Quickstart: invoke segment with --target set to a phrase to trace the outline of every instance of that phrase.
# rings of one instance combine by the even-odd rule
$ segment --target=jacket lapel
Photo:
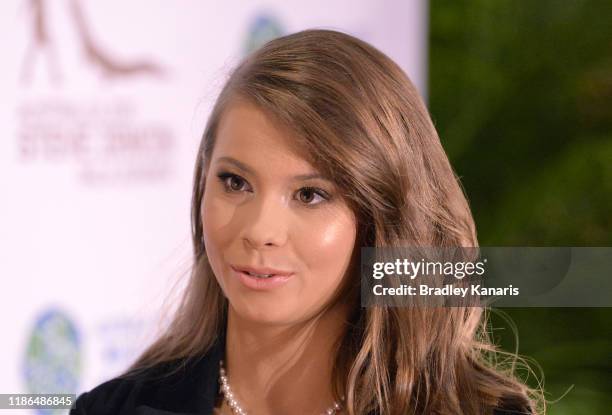
[[[143,384],[136,407],[136,413],[143,415],[168,415],[191,414],[212,414],[215,405],[215,401],[219,391],[218,376],[219,364],[225,350],[225,336],[220,336],[210,349],[203,355],[173,363],[170,367],[173,373],[169,376],[149,380]]]

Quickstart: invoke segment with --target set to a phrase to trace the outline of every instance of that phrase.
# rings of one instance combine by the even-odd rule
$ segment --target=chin
[[[293,307],[284,307],[277,301],[267,301],[263,304],[259,301],[251,301],[247,303],[244,299],[232,303],[232,307],[237,317],[245,321],[258,324],[263,324],[279,326],[289,325],[299,321],[299,312]]]

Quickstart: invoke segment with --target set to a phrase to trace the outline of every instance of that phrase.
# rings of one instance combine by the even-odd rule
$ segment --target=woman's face
[[[356,218],[332,182],[320,176],[313,166],[294,151],[294,133],[276,123],[255,106],[243,101],[234,101],[224,112],[217,133],[216,141],[206,176],[206,185],[202,203],[202,215],[205,246],[212,269],[234,312],[244,319],[273,324],[289,324],[304,321],[314,316],[328,304],[349,268],[356,238]],[[247,272],[262,274],[255,277]]]

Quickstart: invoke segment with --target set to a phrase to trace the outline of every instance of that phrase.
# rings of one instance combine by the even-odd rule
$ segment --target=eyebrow
[[[253,169],[244,163],[238,160],[228,156],[224,156],[217,159],[219,161],[224,161],[234,165],[240,169],[252,175],[256,175]],[[292,177],[295,180],[299,180],[320,179],[330,181],[329,179],[322,175],[318,173],[312,173],[308,174],[296,175]]]

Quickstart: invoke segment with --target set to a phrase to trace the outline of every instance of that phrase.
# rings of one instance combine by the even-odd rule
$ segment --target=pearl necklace
[[[219,377],[219,381],[221,385],[221,390],[224,396],[225,401],[227,402],[231,409],[233,414],[240,415],[248,415],[247,413],[238,402],[233,392],[228,380],[224,366],[223,360],[220,361]],[[322,415],[334,415],[338,413],[342,408],[339,402],[334,402],[334,404],[323,412]]]

